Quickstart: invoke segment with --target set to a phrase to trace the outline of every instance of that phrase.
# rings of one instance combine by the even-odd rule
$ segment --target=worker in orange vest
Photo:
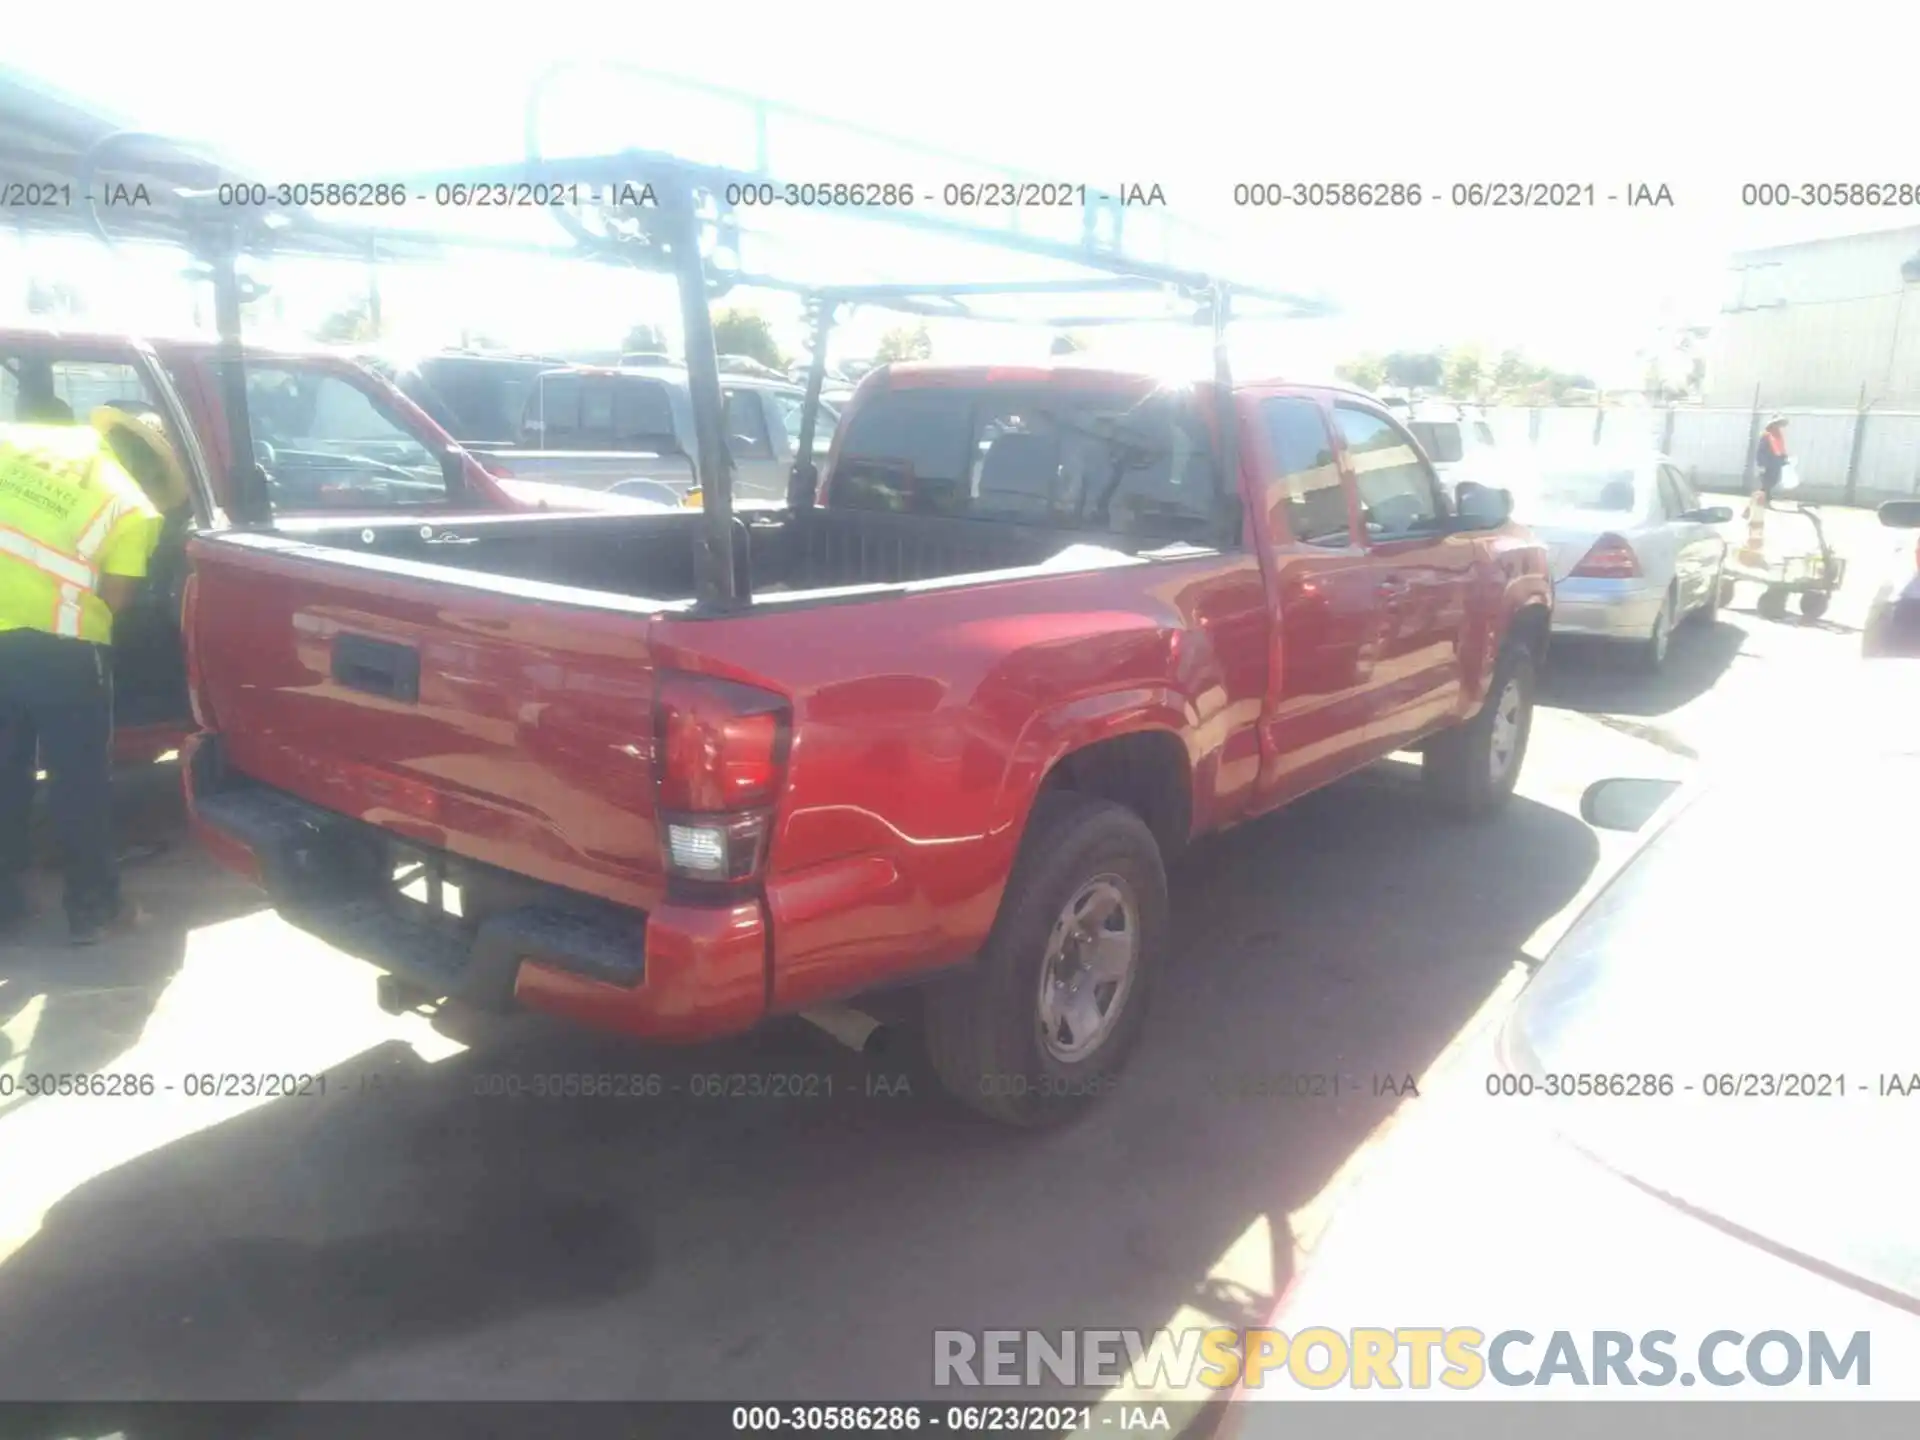
[[[1760,482],[1759,493],[1766,503],[1770,503],[1790,459],[1786,446],[1785,433],[1788,423],[1784,416],[1775,414],[1767,422],[1757,447],[1756,458]]]
[[[72,942],[87,945],[138,920],[138,909],[122,900],[112,828],[112,635],[115,612],[128,604],[145,574],[161,529],[158,510],[97,429],[71,422],[0,424],[0,926],[23,918],[27,909],[24,879],[32,858],[30,827],[38,757],[49,775],[48,809],[65,861],[65,905]]]

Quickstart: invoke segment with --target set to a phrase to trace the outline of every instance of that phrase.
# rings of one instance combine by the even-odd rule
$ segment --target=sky
[[[486,19],[346,1],[288,10],[183,2],[165,20],[106,1],[89,7],[89,34],[138,35],[138,44],[85,44],[55,6],[9,18],[6,62],[154,129],[204,140],[267,178],[322,181],[518,158],[524,151],[522,100],[533,77],[557,61],[619,62],[667,71],[1044,178],[1162,186],[1172,211],[1216,238],[1176,240],[1177,261],[1335,302],[1338,320],[1240,326],[1235,366],[1274,372],[1321,372],[1356,351],[1476,343],[1632,384],[1660,327],[1711,320],[1723,296],[1729,251],[1918,221],[1920,211],[1782,211],[1742,207],[1741,184],[1761,180],[1920,180],[1912,161],[1911,67],[1919,23],[1896,10],[1832,3],[1777,25],[1766,8],[1619,4],[1573,10],[1514,5],[1139,8],[970,3],[962,10],[842,3],[667,8],[551,3]],[[674,322],[675,304],[665,282],[595,266],[471,260],[436,271],[390,270],[381,282],[387,312],[427,344],[465,327],[537,349],[614,345],[635,321]],[[642,146],[744,164],[753,138],[737,113],[626,78],[585,75],[558,89],[541,134],[548,153]],[[1235,208],[1236,182],[1419,182],[1429,193],[1476,180],[1592,183],[1599,195],[1666,185],[1674,206],[1546,211],[1419,209],[1326,212]],[[789,244],[744,257],[818,279],[1012,276],[1004,259],[955,251],[888,228],[782,217]],[[796,180],[911,180],[924,187],[973,178],[975,167],[780,121],[772,127],[775,172]],[[110,256],[85,243],[32,255],[36,273],[80,278],[96,315],[127,314],[129,329],[184,305],[177,258]],[[357,267],[281,264],[273,274],[290,326],[309,325],[365,283]],[[965,359],[1044,352],[1048,332],[935,325],[938,354]],[[1102,348],[1125,358],[1200,357],[1204,333],[1128,330],[1101,334]],[[842,328],[847,353],[858,353],[898,318],[864,311]],[[741,293],[798,345],[797,315],[782,298]],[[1144,211],[1127,218],[1132,246],[1155,248]]]

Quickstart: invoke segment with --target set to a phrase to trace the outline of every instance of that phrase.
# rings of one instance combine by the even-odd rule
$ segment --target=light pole
[[[1910,287],[1920,284],[1920,250],[1901,264],[1902,287],[1899,293],[1889,357],[1889,362],[1882,391],[1891,392],[1898,359],[1898,350],[1906,305]]]

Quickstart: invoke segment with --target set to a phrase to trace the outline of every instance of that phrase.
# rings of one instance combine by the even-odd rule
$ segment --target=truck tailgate
[[[189,637],[202,723],[221,734],[226,765],[240,775],[428,847],[648,910],[665,892],[653,811],[651,619],[643,603],[490,577],[486,588],[437,580],[431,568],[311,547],[201,538],[192,543],[195,578]]]

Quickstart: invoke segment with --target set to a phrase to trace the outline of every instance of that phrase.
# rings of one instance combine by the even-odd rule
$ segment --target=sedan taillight
[[[1640,577],[1643,573],[1636,554],[1627,540],[1619,535],[1610,533],[1601,536],[1571,573],[1571,578],[1610,579],[1627,579]]]

